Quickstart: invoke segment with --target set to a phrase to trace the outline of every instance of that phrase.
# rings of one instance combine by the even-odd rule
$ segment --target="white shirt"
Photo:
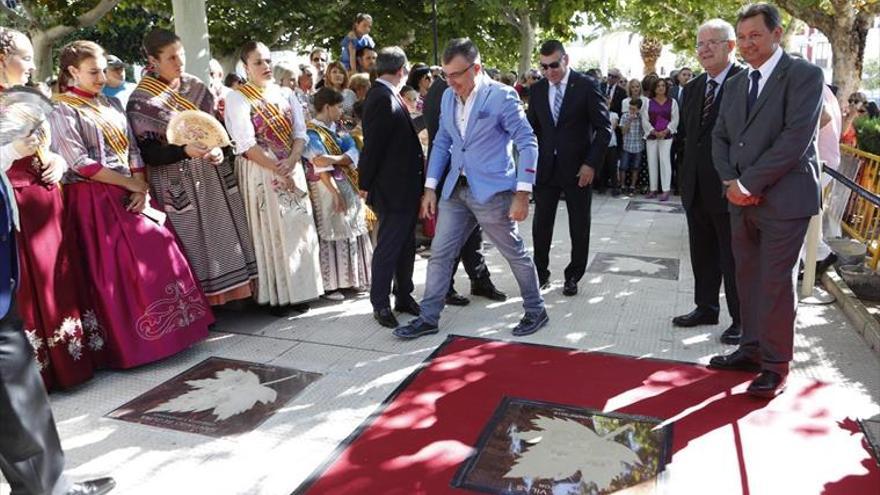
[[[728,63],[728,64],[719,74],[714,77],[709,77],[708,72],[707,75],[707,90],[709,86],[708,82],[715,80],[716,84],[713,97],[717,98],[719,92],[722,86],[725,81],[730,70],[733,65],[732,63]]]
[[[783,52],[781,47],[777,45],[777,48],[768,60],[758,68],[749,67],[749,91],[751,91],[751,87],[754,82],[751,78],[753,72],[758,71],[762,75],[758,82],[758,97],[759,97],[766,83],[769,79],[782,56]],[[742,184],[738,179],[737,183],[740,189],[746,196],[750,196],[751,194]]]
[[[551,109],[551,115],[553,106],[556,97],[557,85],[562,94],[563,100],[566,91],[569,77],[570,73],[570,68],[567,68],[565,73],[559,84],[550,84],[548,92],[548,99]]]
[[[609,119],[611,123],[611,127],[612,131],[608,147],[616,147],[618,146],[615,129],[616,129],[619,123],[619,118],[617,113],[609,110]]]
[[[231,91],[226,98],[225,119],[226,126],[231,138],[235,144],[235,154],[243,154],[257,144],[255,129],[251,119],[251,105],[248,99],[239,91]],[[264,96],[268,101],[277,104],[286,99],[292,110],[293,118],[293,139],[308,140],[304,115],[302,105],[296,96],[290,88],[283,88],[275,84],[269,84],[264,89]]]
[[[455,94],[455,114],[456,124],[462,139],[464,139],[466,133],[467,125],[470,115],[475,103],[478,92],[485,85],[484,76],[478,75],[475,79],[475,85],[465,101],[463,103],[459,96]]]
[[[753,84],[751,77],[753,72],[757,71],[761,73],[761,77],[758,83],[758,95],[759,97],[766,83],[769,79],[782,56],[783,52],[782,48],[778,46],[777,48],[768,60],[758,68],[754,68],[750,66],[748,75],[750,80],[749,88],[751,91],[751,84]]]

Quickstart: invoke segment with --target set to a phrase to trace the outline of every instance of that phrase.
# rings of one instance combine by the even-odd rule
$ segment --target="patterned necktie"
[[[562,86],[561,82],[554,84],[555,90],[555,94],[552,109],[552,114],[555,125],[558,121],[558,119],[561,108],[562,101],[563,99]]]
[[[701,127],[705,127],[708,121],[715,98],[716,90],[718,83],[713,79],[708,81],[708,89],[705,95],[702,111],[701,123]]]
[[[754,70],[749,76],[751,80],[751,83],[747,99],[747,114],[748,116],[758,97],[758,91],[759,81],[761,78],[761,74],[758,70]]]

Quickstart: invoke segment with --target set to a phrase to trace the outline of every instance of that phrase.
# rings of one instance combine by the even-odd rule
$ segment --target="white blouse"
[[[239,91],[232,91],[227,95],[224,119],[227,130],[235,145],[235,154],[243,154],[251,148],[257,145],[256,131],[251,118],[251,105],[248,99]],[[305,142],[308,140],[304,115],[301,103],[290,88],[283,88],[275,84],[269,84],[264,89],[263,95],[266,100],[278,106],[282,109],[291,108],[293,117],[293,140],[299,139]]]

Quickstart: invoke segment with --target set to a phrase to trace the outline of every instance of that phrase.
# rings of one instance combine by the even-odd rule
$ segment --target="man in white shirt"
[[[529,193],[534,183],[537,165],[537,142],[513,88],[493,81],[483,75],[478,50],[471,40],[464,38],[451,40],[443,53],[443,67],[449,86],[443,96],[439,128],[433,143],[420,213],[426,218],[438,214],[437,191],[440,178],[446,176],[441,192],[439,215],[419,318],[394,331],[399,338],[410,339],[438,332],[439,319],[449,287],[452,267],[464,243],[477,224],[506,259],[522,293],[525,315],[513,331],[514,335],[526,335],[536,332],[549,321],[538,286],[536,271],[516,224],[526,219],[529,209]],[[514,145],[519,153],[519,165],[515,161],[511,152]]]

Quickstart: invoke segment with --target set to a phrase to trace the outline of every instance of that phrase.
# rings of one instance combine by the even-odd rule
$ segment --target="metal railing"
[[[870,255],[869,263],[872,269],[876,270],[880,257],[880,196],[880,156],[871,154],[845,145],[840,145],[842,159],[855,160],[858,164],[853,180],[838,172],[825,167],[824,171],[840,182],[853,192],[846,204],[840,224],[842,230],[851,237],[865,244]]]

